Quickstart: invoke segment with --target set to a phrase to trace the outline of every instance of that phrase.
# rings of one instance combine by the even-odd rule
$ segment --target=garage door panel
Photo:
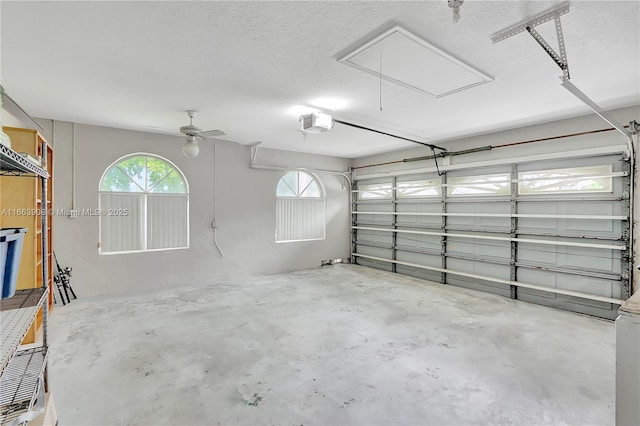
[[[361,230],[357,230],[357,242],[369,242],[381,244],[385,244],[391,246],[392,242],[392,232],[377,231]]]
[[[558,224],[558,228],[578,234],[605,235],[613,235],[615,231],[614,223],[612,221],[598,220],[568,219],[564,219]],[[620,230],[616,233],[619,234]]]
[[[570,307],[569,305],[575,305],[582,308],[579,312],[585,313],[586,308],[592,308],[588,310],[590,315],[593,315],[594,309],[609,311],[611,310],[617,314],[616,305],[610,303],[559,294],[555,294],[536,290],[520,288],[518,291],[518,299],[525,301],[533,301],[536,303],[554,307],[563,307],[566,309]],[[576,309],[568,309],[572,310]]]
[[[359,202],[357,210],[361,211],[382,212],[389,212],[389,213],[393,212],[393,205],[389,203],[389,199],[384,201],[373,201]]]
[[[536,232],[564,234],[580,236],[611,236],[620,235],[621,231],[620,225],[616,226],[611,221],[599,220],[573,219],[551,219],[529,218],[519,218],[518,227],[520,230],[527,231],[532,233]]]
[[[604,318],[615,319],[617,310],[614,305],[609,303],[585,299],[583,298],[569,296],[528,289],[518,289],[518,300],[535,303],[542,305]]]
[[[558,214],[579,215],[583,214],[598,215],[618,215],[623,213],[621,205],[617,201],[601,200],[592,200],[588,202],[589,207],[589,211],[585,213],[585,205],[584,201],[572,201],[563,197],[557,201],[551,201],[547,200],[543,201],[532,199],[521,199],[518,203],[518,212],[529,214]]]
[[[492,214],[503,215],[510,213],[510,204],[501,202],[490,202],[488,203],[452,203],[447,206],[448,208],[447,226],[451,229],[459,228],[466,229],[473,227],[480,229],[503,229],[508,230],[511,225],[509,217],[499,217],[483,216]],[[458,214],[470,215],[472,216],[455,216]]]
[[[536,245],[534,244],[518,243],[518,259],[529,263],[549,266],[558,265],[558,260],[557,247],[549,245]]]
[[[414,216],[398,215],[397,220],[397,225],[400,227],[404,225],[412,227],[413,226],[419,226],[423,227],[427,229],[436,229],[440,228],[441,224],[441,218],[436,216]]]
[[[442,220],[440,215],[441,211],[441,207],[440,203],[431,203],[409,204],[405,202],[397,204],[397,211],[401,213],[427,213],[430,215],[410,215],[402,214],[397,216],[397,220],[399,227],[403,224],[414,226],[419,225],[428,228],[436,228],[440,227]]]
[[[559,214],[558,209],[558,202],[541,201],[537,201],[530,199],[525,199],[518,202],[518,213],[525,214],[544,214],[555,215]]]
[[[617,282],[612,282],[612,289],[611,296],[612,298],[621,299],[621,300],[625,299],[624,293],[624,289],[622,284],[623,283],[615,281]]]
[[[415,253],[404,251],[398,250],[396,254],[396,258],[398,261],[417,264],[435,268],[440,268],[442,261],[440,255],[434,255],[419,253]]]
[[[447,225],[450,229],[455,230],[455,228],[466,229],[473,228],[491,230],[510,230],[510,218],[490,217],[480,217],[476,216],[472,217],[465,217],[449,216],[447,219]]]
[[[364,258],[360,257],[361,258],[356,258],[356,264],[382,270],[391,272],[392,271],[392,267],[390,263],[381,261]]]
[[[518,289],[518,299],[524,301],[552,307],[570,311],[603,318],[613,320],[618,316],[618,305],[569,296],[544,294],[544,292],[538,292],[528,289]]]
[[[396,243],[399,247],[411,247],[422,250],[427,251],[441,251],[441,237],[437,236],[414,234],[399,233],[396,238],[397,238]]]
[[[508,200],[505,200],[504,202],[492,200],[491,202],[485,202],[487,201],[479,198],[478,202],[452,202],[447,205],[447,213],[466,213],[489,214],[510,214],[510,204]]]
[[[508,241],[476,240],[449,237],[447,240],[447,252],[453,254],[458,254],[482,256],[509,259],[511,251],[510,244]]]
[[[589,211],[585,213],[585,208],[584,203],[568,201],[563,203],[563,208],[562,210],[563,214],[576,215],[590,214],[591,215],[601,215],[605,216],[610,215],[621,215],[623,212],[620,204],[616,202],[604,201],[593,201],[589,203]]]
[[[599,219],[551,218],[534,218],[520,217],[518,221],[518,228],[524,230],[539,230],[544,231],[555,230],[559,233],[566,231],[573,234],[618,235],[622,232],[622,225],[619,221]],[[519,204],[518,214],[532,214],[559,215],[622,216],[621,206],[616,207],[609,202],[604,203],[590,202],[586,212],[584,203],[565,203],[560,206],[556,203],[542,202],[535,204],[524,202]]]
[[[402,202],[398,202],[397,207],[397,212],[408,213],[430,213],[437,214],[441,213],[442,209],[440,202],[418,203],[412,203],[408,201],[404,201]]]
[[[594,271],[609,272],[616,274],[621,274],[621,265],[620,252],[608,250],[585,249],[573,247],[540,246],[535,249],[526,249],[520,246],[518,254],[518,260],[527,265],[546,267],[555,267]]]
[[[614,252],[610,250],[599,250],[586,248],[573,247],[567,248],[566,252],[560,258],[560,264],[565,266],[595,270],[619,272],[620,267],[618,262],[614,262]],[[614,263],[618,263],[617,271],[614,268]]]
[[[534,233],[534,232],[543,233],[552,233],[557,227],[557,221],[553,219],[532,218],[528,218],[518,218],[518,229]],[[549,214],[556,214],[554,213],[546,213]]]
[[[361,224],[368,226],[391,226],[393,222],[392,221],[393,216],[389,215],[378,215],[360,214],[358,219]]]
[[[509,280],[510,276],[510,272],[509,265],[502,265],[485,262],[479,262],[465,259],[447,258],[447,269],[456,271],[504,280]],[[448,274],[453,276],[456,274]]]
[[[518,271],[518,281],[525,283],[531,283],[541,287],[546,287],[551,289],[556,288],[556,278],[557,274],[548,271],[533,269],[522,269]],[[548,293],[549,297],[554,293]]]
[[[531,299],[536,298],[536,303],[547,305],[551,305],[557,298],[557,294],[551,292],[526,288],[517,288],[518,295],[518,299],[523,300],[527,297],[531,300]]]
[[[560,158],[542,162],[528,162],[506,166],[482,167],[446,172],[441,181],[421,176],[396,177],[398,184],[405,181],[410,190],[392,192],[387,200],[380,200],[379,211],[397,211],[395,226],[399,232],[393,233],[391,217],[355,216],[358,223],[369,221],[389,228],[390,232],[356,233],[359,239],[366,238],[377,244],[388,244],[391,249],[368,251],[358,246],[363,253],[385,253],[385,258],[437,268],[445,266],[447,274],[416,267],[397,265],[392,269],[400,273],[437,281],[443,278],[447,284],[483,291],[606,318],[615,318],[618,304],[589,299],[603,297],[621,300],[629,296],[629,282],[622,277],[629,275],[628,248],[629,208],[625,198],[629,191],[629,178],[620,172],[629,168],[628,162],[619,154],[597,157]],[[553,291],[569,291],[586,295],[582,297],[557,294]],[[547,287],[549,291],[529,289],[517,284]],[[417,193],[424,198],[413,198]],[[424,235],[419,232],[438,234]]]
[[[477,280],[465,277],[457,276],[453,274],[447,274],[447,284],[464,288],[481,291],[506,297],[510,297],[510,286],[505,284],[497,283],[490,281]]]
[[[402,274],[430,281],[436,282],[440,282],[441,278],[441,274],[439,272],[435,272],[419,268],[411,267],[403,265],[397,265],[396,272]]]
[[[563,290],[577,291],[577,292],[589,294],[606,297],[614,297],[614,288],[620,287],[620,283],[614,281],[582,276],[573,276],[561,274],[557,274],[556,288]]]
[[[370,226],[390,226],[393,222],[393,215],[391,214],[393,210],[392,206],[387,203],[374,203],[368,202],[365,204],[358,205],[358,211],[366,212],[387,213],[390,214],[357,214],[357,221],[361,224],[366,224]]]
[[[534,284],[540,287],[546,287],[552,289],[564,290],[606,297],[615,298],[620,296],[621,292],[621,285],[620,281],[610,280],[600,278],[561,273],[550,271],[531,269],[520,269],[518,273],[518,281],[524,283],[529,283]],[[536,290],[522,288],[518,291],[528,292]],[[553,292],[548,292],[547,297],[552,297]]]
[[[390,249],[359,244],[358,246],[358,253],[369,256],[384,258],[389,259],[392,254],[392,250]]]

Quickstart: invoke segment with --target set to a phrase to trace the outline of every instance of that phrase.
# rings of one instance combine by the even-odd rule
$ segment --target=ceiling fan
[[[183,147],[183,152],[186,157],[193,158],[197,156],[199,152],[199,146],[198,144],[199,140],[212,139],[217,136],[221,136],[225,135],[225,132],[218,130],[214,130],[204,131],[193,124],[193,119],[197,114],[197,110],[187,110],[186,112],[190,120],[189,124],[179,128],[179,133],[177,133],[156,127],[152,127],[177,137],[186,137]]]

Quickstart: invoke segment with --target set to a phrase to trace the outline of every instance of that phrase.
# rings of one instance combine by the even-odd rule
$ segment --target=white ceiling
[[[1,1],[1,81],[7,92],[33,116],[151,132],[150,126],[175,130],[188,122],[185,109],[198,109],[195,124],[204,129],[224,129],[227,139],[246,144],[261,141],[262,146],[351,158],[413,146],[408,142],[337,124],[331,131],[303,138],[294,106],[309,106],[320,97],[346,102],[334,114],[337,118],[402,136],[439,144],[451,139],[589,113],[587,108],[558,84],[561,71],[528,34],[523,33],[493,45],[489,35],[560,3],[539,1],[466,1],[461,8],[461,20],[455,25],[447,1],[243,1],[44,2]],[[572,82],[604,109],[640,104],[640,1],[573,1],[562,22]],[[380,92],[380,79],[338,62],[339,58],[397,24],[495,80],[439,99],[384,81]],[[556,40],[553,22],[536,27],[546,38]]]

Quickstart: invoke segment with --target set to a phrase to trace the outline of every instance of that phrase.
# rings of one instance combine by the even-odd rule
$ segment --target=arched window
[[[276,191],[276,242],[288,242],[314,240],[321,240],[325,238],[325,201],[324,194],[321,184],[315,177],[308,173],[300,171],[289,171],[279,180]]]
[[[134,154],[119,159],[106,170],[101,179],[99,189],[100,243],[100,254],[107,254],[187,248],[189,244],[189,207],[188,184],[182,172],[174,165],[167,160],[151,154]]]

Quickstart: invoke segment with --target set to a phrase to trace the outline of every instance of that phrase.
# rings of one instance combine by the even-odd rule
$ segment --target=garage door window
[[[325,238],[325,200],[322,188],[318,180],[310,174],[300,171],[289,171],[279,181],[276,190],[276,234],[275,239],[277,243],[314,240],[321,240]]]
[[[359,199],[363,200],[380,199],[392,199],[392,183],[378,183],[376,184],[367,184],[359,185]]]
[[[508,174],[496,174],[494,175],[455,177],[448,178],[447,195],[452,197],[459,196],[479,196],[502,195],[509,195],[510,191],[510,178]]]
[[[609,192],[612,192],[612,165],[600,165],[598,166],[583,167],[526,172],[520,172],[518,179],[518,190],[520,194],[555,193]]]
[[[187,181],[181,171],[167,160],[157,156],[146,154],[134,154],[117,160],[105,172],[101,180],[99,190],[99,200],[100,254],[111,254],[189,248],[189,232],[188,215],[189,201]]]
[[[429,180],[419,180],[400,182],[398,183],[397,194],[397,198],[416,198],[437,197],[441,197],[441,179],[433,179]]]

